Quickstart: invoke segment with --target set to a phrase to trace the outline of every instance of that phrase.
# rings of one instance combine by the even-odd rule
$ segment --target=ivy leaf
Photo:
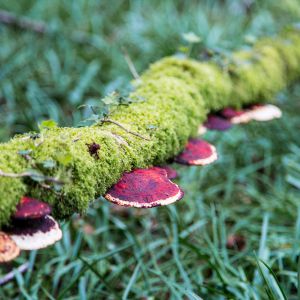
[[[92,114],[90,117],[85,120],[86,121],[94,121],[94,122],[99,120],[99,118],[100,118],[98,114]]]
[[[116,92],[115,91],[111,93],[105,97],[101,100],[103,103],[107,105],[118,104],[119,102],[120,95]]]
[[[33,169],[28,169],[27,171],[30,175],[29,177],[33,180],[37,182],[43,182],[45,180],[45,176],[40,171]]]
[[[28,156],[32,151],[33,150],[19,150],[18,153],[19,155],[24,156]]]
[[[54,184],[53,187],[53,188],[56,192],[60,192],[62,189],[62,185],[58,184]]]
[[[44,168],[48,169],[52,169],[56,167],[56,162],[54,160],[50,159],[43,161],[42,164]]]
[[[151,124],[147,126],[147,130],[148,129],[152,130],[157,129],[157,126],[153,125],[151,125]]]

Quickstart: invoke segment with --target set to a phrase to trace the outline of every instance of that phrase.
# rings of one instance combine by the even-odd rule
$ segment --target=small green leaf
[[[111,93],[102,99],[101,100],[104,104],[108,105],[117,104],[119,103],[119,99],[120,95],[116,92],[115,91]]]
[[[27,171],[30,175],[29,177],[33,180],[37,182],[43,182],[45,180],[45,176],[39,171],[34,169],[28,169]]]
[[[202,39],[193,32],[187,32],[189,33],[184,33],[183,35],[183,39],[189,43],[193,44],[198,43],[202,41]]]
[[[52,169],[56,167],[56,162],[53,160],[49,159],[44,161],[43,160],[42,164],[44,168],[48,169]]]
[[[189,47],[183,46],[181,46],[177,49],[181,52],[184,53],[188,53],[189,51]]]
[[[62,185],[60,184],[55,183],[53,186],[53,188],[56,192],[60,192],[62,189]]]
[[[99,118],[100,118],[98,114],[92,114],[90,117],[85,120],[86,121],[94,121],[94,122],[99,120]]]
[[[26,156],[30,154],[32,151],[33,150],[20,150],[19,149],[18,154],[22,156]]]
[[[40,123],[39,128],[41,131],[45,129],[49,129],[56,128],[58,126],[56,122],[55,121],[50,119],[51,120],[46,120]]]
[[[158,128],[156,127],[158,126],[153,125],[149,124],[151,125],[147,125],[147,129],[153,130]]]

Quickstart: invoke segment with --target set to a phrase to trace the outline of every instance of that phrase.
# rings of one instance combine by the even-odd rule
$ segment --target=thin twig
[[[46,190],[48,190],[54,193],[55,195],[60,196],[61,196],[61,193],[60,193],[56,191],[50,186],[46,184],[42,183],[39,183],[40,186]]]
[[[5,284],[12,280],[15,277],[16,273],[23,273],[28,270],[29,266],[29,262],[27,262],[18,267],[18,268],[11,271],[1,278],[0,279],[0,286]]]
[[[124,145],[128,146],[128,143],[119,135],[113,133],[107,130],[102,130],[101,133],[105,134],[107,136],[111,137],[117,141],[120,145]]]
[[[31,177],[33,176],[36,177],[40,177],[46,181],[49,182],[60,184],[64,184],[64,182],[55,178],[41,175],[38,175],[30,172],[16,173],[9,173],[3,172],[0,168],[0,176],[4,177],[13,178]]]
[[[122,47],[122,51],[125,59],[130,71],[134,78],[134,79],[139,80],[140,80],[140,77],[130,57],[127,51],[124,47]]]
[[[75,31],[70,33],[62,34],[61,32],[55,31],[49,28],[47,23],[40,21],[34,21],[26,17],[22,16],[18,16],[8,11],[4,10],[0,10],[0,23],[23,30],[31,31],[38,34],[42,35],[53,36],[57,36],[59,35],[65,38],[69,38],[73,42],[86,45],[87,44],[94,47],[99,48],[99,46],[93,37],[88,34],[89,33],[79,31]]]
[[[18,173],[19,174],[11,173],[6,173],[1,170],[0,171],[0,176],[5,177],[14,178],[27,177],[32,176],[32,174],[28,172]]]
[[[150,141],[152,140],[143,136],[138,133],[131,131],[125,127],[120,123],[116,121],[109,119],[106,118],[106,119],[101,120],[101,122],[106,122],[114,124],[118,126],[124,130],[128,133],[129,133],[142,139],[149,141]]]
[[[18,28],[32,31],[41,34],[43,34],[47,32],[46,24],[41,22],[29,20],[28,18],[22,17],[18,17],[15,15],[9,12],[4,10],[0,10],[0,22],[6,25],[10,25]]]

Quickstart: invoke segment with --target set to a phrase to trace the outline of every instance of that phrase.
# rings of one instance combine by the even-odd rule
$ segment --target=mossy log
[[[0,144],[0,226],[7,223],[23,195],[38,198],[49,203],[53,206],[55,216],[59,218],[67,217],[76,212],[83,213],[93,199],[105,193],[107,189],[117,182],[125,171],[161,164],[172,158],[183,149],[188,139],[196,135],[199,124],[204,122],[208,113],[230,106],[235,107],[272,100],[275,94],[300,76],[300,35],[298,31],[290,29],[273,38],[259,40],[252,48],[235,52],[224,64],[225,68],[211,62],[200,62],[190,59],[171,57],[165,58],[155,63],[144,73],[130,97],[142,97],[145,101],[133,103],[127,106],[120,105],[109,117],[113,122],[103,122],[89,127],[75,128],[43,128],[39,134],[30,133],[17,136],[7,143]],[[43,174],[45,180],[39,183],[39,174]],[[94,153],[92,145],[97,145]],[[117,125],[122,124],[123,128]]]

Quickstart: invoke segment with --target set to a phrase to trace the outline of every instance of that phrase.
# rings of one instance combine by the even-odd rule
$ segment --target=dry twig
[[[152,140],[143,136],[138,133],[131,131],[125,127],[120,123],[111,119],[106,119],[108,118],[101,120],[101,122],[106,122],[114,124],[118,126],[124,130],[128,133],[129,133],[142,139],[149,141],[150,141]]]

